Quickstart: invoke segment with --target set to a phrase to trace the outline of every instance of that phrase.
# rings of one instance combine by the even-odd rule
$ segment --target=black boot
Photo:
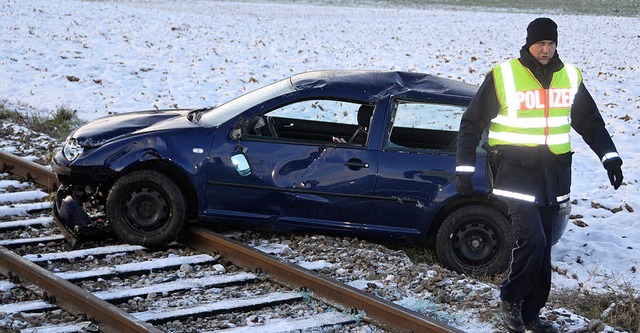
[[[522,318],[521,310],[522,306],[522,301],[514,302],[509,302],[502,300],[502,317],[504,325],[510,333],[522,333],[525,331],[525,327]]]
[[[551,322],[543,320],[540,318],[536,316],[535,318],[531,320],[527,320],[524,324],[525,324],[526,329],[533,331],[535,333],[556,333],[560,332],[551,324]]]

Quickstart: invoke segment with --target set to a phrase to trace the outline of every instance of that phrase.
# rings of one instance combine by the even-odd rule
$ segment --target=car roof
[[[477,86],[424,73],[395,71],[357,70],[326,70],[302,73],[295,75],[290,78],[292,84],[297,91],[314,89],[321,89],[332,95],[361,100],[374,101],[387,96],[408,92],[430,95],[437,95],[456,96],[470,99],[474,96],[478,88]]]

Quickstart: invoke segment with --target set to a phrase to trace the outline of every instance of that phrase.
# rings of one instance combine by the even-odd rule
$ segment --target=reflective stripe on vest
[[[498,189],[493,189],[492,192],[495,196],[496,195],[503,197],[521,200],[534,203],[536,200],[535,196],[516,192]]]
[[[475,171],[475,166],[466,166],[462,165],[460,166],[456,166],[456,169],[455,169],[457,173],[474,173]]]
[[[560,203],[567,201],[570,199],[570,194],[564,194],[566,195],[557,196],[556,199],[557,202]]]
[[[493,70],[497,96],[501,107],[497,116],[492,120],[489,135],[489,144],[493,146],[502,144],[530,146],[547,145],[552,152],[556,154],[568,153],[571,149],[570,140],[570,112],[574,97],[581,82],[582,78],[576,67],[567,64],[559,71],[554,73],[549,89],[544,89],[530,71],[516,59],[497,65]]]
[[[535,202],[536,200],[535,196],[523,193],[516,192],[505,190],[497,189],[493,189],[492,192],[495,195],[503,197],[531,202]],[[565,194],[556,197],[556,202],[561,203],[570,200],[570,194]]]

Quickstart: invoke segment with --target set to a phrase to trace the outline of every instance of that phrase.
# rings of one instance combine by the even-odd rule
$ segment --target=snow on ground
[[[526,24],[538,16],[549,16],[559,24],[559,54],[565,62],[574,63],[582,70],[585,84],[594,97],[624,161],[623,169],[625,180],[620,190],[613,190],[598,159],[578,135],[574,135],[573,222],[553,250],[554,288],[582,288],[593,292],[628,285],[640,290],[640,225],[637,217],[640,210],[639,178],[640,148],[638,144],[640,97],[640,21],[636,18],[575,16],[555,13],[515,13],[474,10],[431,9],[303,4],[278,4],[211,1],[24,1],[0,0],[0,74],[0,102],[23,113],[44,112],[63,106],[75,110],[81,118],[88,121],[105,115],[142,109],[209,106],[219,104],[243,93],[299,72],[323,69],[370,69],[419,71],[479,84],[488,70],[498,63],[516,56],[524,41]]]
[[[7,202],[14,202],[24,200],[34,200],[41,199],[49,195],[49,194],[39,190],[35,190],[33,191],[28,191],[13,193],[0,193],[0,204]],[[0,182],[1,187],[2,182]]]
[[[48,202],[41,202],[39,203],[12,204],[10,205],[0,206],[0,218],[7,216],[16,215],[23,215],[32,210],[50,209],[52,205]]]

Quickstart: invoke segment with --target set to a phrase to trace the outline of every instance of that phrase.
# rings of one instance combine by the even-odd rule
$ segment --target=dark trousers
[[[514,238],[514,247],[512,251],[512,258],[507,279],[500,285],[501,299],[511,302],[522,301],[522,316],[525,321],[536,318],[547,300],[551,285],[551,261],[550,257],[552,234],[554,223],[558,214],[558,207],[544,207],[536,204],[519,201],[509,201],[509,213],[512,223]]]

